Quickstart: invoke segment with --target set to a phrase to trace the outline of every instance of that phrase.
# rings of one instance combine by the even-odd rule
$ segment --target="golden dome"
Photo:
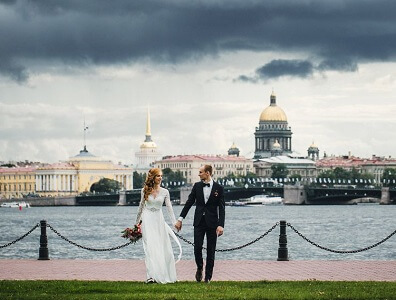
[[[233,141],[232,147],[231,145],[230,149],[237,149],[237,147]]]
[[[274,145],[273,143],[273,149],[280,149],[281,147],[281,146],[276,138]]]
[[[287,117],[285,113],[281,108],[277,106],[276,101],[276,97],[273,91],[270,98],[270,106],[269,106],[263,110],[260,116],[260,121],[282,121],[287,122]]]
[[[285,112],[279,107],[270,105],[272,106],[269,106],[265,109],[262,112],[260,116],[260,121],[287,121],[287,118]]]

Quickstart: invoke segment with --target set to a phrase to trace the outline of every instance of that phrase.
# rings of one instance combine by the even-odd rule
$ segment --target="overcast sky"
[[[313,140],[322,153],[341,155],[351,153],[362,158],[375,155],[396,157],[396,2],[389,0],[312,1],[276,0],[266,1],[232,0],[172,1],[90,0],[42,1],[0,0],[0,161],[21,160],[56,162],[76,155],[83,146],[83,129],[84,117],[87,125],[87,149],[94,154],[117,162],[134,163],[134,154],[144,139],[147,107],[150,105],[152,137],[163,155],[178,154],[225,154],[234,141],[244,155],[251,158],[254,153],[254,133],[261,111],[269,105],[270,94],[274,89],[278,104],[285,112],[293,132],[292,149],[304,156]]]

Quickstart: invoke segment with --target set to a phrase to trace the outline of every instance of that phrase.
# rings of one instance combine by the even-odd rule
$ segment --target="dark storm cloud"
[[[306,78],[312,75],[315,69],[313,65],[310,61],[304,60],[289,60],[277,59],[279,60],[274,60],[264,65],[256,70],[254,76],[241,75],[234,81],[238,81],[256,83],[260,81],[266,81],[270,79],[276,79],[284,76]]]
[[[223,51],[249,50],[256,51],[276,51],[286,53],[306,53],[306,57],[316,61],[317,70],[356,70],[358,63],[363,61],[387,61],[395,59],[396,39],[396,2],[391,0],[309,1],[280,0],[262,1],[213,1],[146,0],[142,1],[120,0],[70,0],[66,1],[36,0],[4,1],[0,2],[0,61],[11,62],[0,64],[0,73],[18,81],[24,81],[31,66],[47,62],[60,62],[71,65],[94,64],[115,64],[148,59],[155,62],[168,62],[175,63],[208,55],[216,55]],[[271,69],[271,62],[265,73],[280,77],[282,72],[279,66]],[[289,70],[299,76],[305,71],[298,73],[299,66]],[[309,63],[315,63],[307,61],[306,77],[309,75]],[[286,63],[285,70],[291,66]]]
[[[271,78],[276,78],[287,75],[292,76],[300,77],[304,78],[312,75],[313,71],[313,67],[312,63],[308,61],[298,60],[274,60],[269,63],[256,70],[257,75],[262,79]]]
[[[233,81],[238,81],[256,83],[260,81],[266,81],[270,79],[276,79],[285,76],[291,77],[306,78],[312,76],[315,71],[323,71],[332,70],[348,72],[353,72],[358,70],[357,63],[349,60],[344,60],[341,58],[338,60],[327,60],[323,61],[317,65],[315,65],[311,62],[307,60],[282,60],[284,59],[273,60],[259,68],[255,72],[253,76],[242,75]]]

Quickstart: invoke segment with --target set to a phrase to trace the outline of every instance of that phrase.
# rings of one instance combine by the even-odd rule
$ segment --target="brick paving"
[[[216,260],[213,281],[231,281],[286,280],[361,281],[396,281],[396,261],[281,261],[248,261],[226,260]],[[116,281],[145,281],[145,266],[143,260],[52,260],[46,261],[1,259],[0,264],[0,280],[93,280]],[[195,263],[191,260],[182,260],[177,265],[178,281],[194,281],[195,269]]]

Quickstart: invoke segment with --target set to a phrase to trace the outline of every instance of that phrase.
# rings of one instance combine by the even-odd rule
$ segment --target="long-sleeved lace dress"
[[[171,236],[177,244],[180,250],[177,262],[179,261],[182,253],[181,245],[174,233],[167,223],[165,222],[162,210],[163,203],[165,203],[173,226],[176,222],[170,199],[169,191],[161,187],[157,196],[149,195],[145,202],[142,188],[140,203],[136,220],[136,224],[141,222],[143,246],[145,254],[145,262],[147,273],[147,279],[151,278],[158,283],[169,283],[177,281],[175,261],[170,238]]]

